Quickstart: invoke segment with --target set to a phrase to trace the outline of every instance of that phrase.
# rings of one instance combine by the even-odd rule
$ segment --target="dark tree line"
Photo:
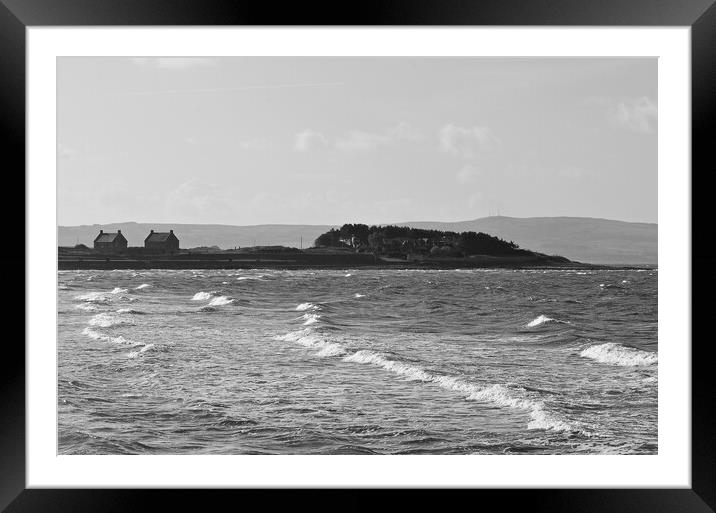
[[[450,248],[453,252],[467,255],[480,254],[501,256],[527,254],[531,252],[521,249],[512,241],[508,242],[500,238],[481,232],[477,233],[471,231],[458,233],[451,231],[445,231],[395,226],[370,226],[363,224],[345,224],[339,229],[332,229],[318,237],[313,244],[317,247],[351,247],[379,252],[389,246],[404,248],[404,251],[413,251],[417,249],[428,250],[435,247]]]

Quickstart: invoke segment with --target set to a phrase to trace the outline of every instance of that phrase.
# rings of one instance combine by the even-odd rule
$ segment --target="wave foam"
[[[309,302],[305,302],[298,305],[295,309],[297,311],[305,311],[311,309],[316,310],[321,308],[317,305],[313,303]]]
[[[309,325],[314,324],[318,322],[321,316],[318,314],[307,313],[302,316],[302,318],[306,321],[302,324],[305,325]]]
[[[218,296],[214,298],[209,302],[209,306],[220,306],[232,304],[236,301],[234,299],[226,296]]]
[[[444,389],[461,393],[466,395],[466,399],[514,409],[524,410],[529,413],[531,420],[528,424],[528,429],[538,429],[575,432],[588,435],[588,432],[562,419],[556,414],[546,411],[543,402],[523,396],[524,389],[514,391],[503,385],[496,384],[487,387],[483,387],[463,381],[455,377],[434,375],[419,367],[388,359],[377,353],[367,350],[362,350],[344,358],[343,361],[377,365],[384,369],[406,377],[410,379],[434,383]]]
[[[144,283],[140,285],[136,287],[135,286],[135,290],[141,290],[146,288],[151,287],[151,285],[146,283]]]
[[[595,345],[588,347],[578,354],[582,357],[592,359],[600,363],[621,366],[646,366],[658,364],[658,354],[654,352],[645,351],[610,342],[610,343]]]
[[[108,328],[109,327],[126,324],[134,324],[131,320],[124,318],[119,318],[107,313],[100,313],[93,316],[87,323],[92,326]]]
[[[128,292],[128,289],[124,288],[116,287],[111,291],[111,294],[123,294]]]
[[[89,303],[84,303],[76,305],[75,304],[75,308],[87,311],[97,311],[98,307],[93,304]]]
[[[213,294],[211,293],[200,291],[195,294],[192,298],[192,300],[197,301],[210,300],[213,296]]]
[[[141,343],[137,342],[127,339],[122,336],[112,337],[110,336],[92,329],[93,328],[86,327],[82,332],[82,334],[92,339],[96,340],[100,340],[105,342],[109,342],[117,344],[132,345],[132,346],[141,345]]]
[[[541,315],[529,322],[526,326],[529,327],[535,327],[543,324],[548,322],[552,322],[556,320],[543,315]]]
[[[354,293],[354,298],[361,298],[366,296],[364,294],[356,293],[355,295]]]
[[[324,339],[311,330],[311,328],[307,328],[302,330],[291,332],[284,335],[275,337],[276,340],[294,342],[308,348],[319,349],[316,355],[320,357],[339,356],[343,356],[346,352],[345,348],[340,344]]]
[[[90,292],[78,296],[77,295],[75,299],[86,302],[95,303],[106,303],[112,299],[106,295],[108,294],[104,292]]]
[[[137,310],[136,310],[129,308],[121,308],[117,310],[118,315],[119,314],[144,315],[144,312]]]
[[[143,354],[149,350],[155,347],[155,345],[151,343],[147,344],[139,350],[137,351],[133,351],[128,354],[128,358],[133,359]]]

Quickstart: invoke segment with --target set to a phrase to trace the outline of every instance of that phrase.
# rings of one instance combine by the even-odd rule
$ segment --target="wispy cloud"
[[[205,67],[212,67],[218,65],[219,60],[215,58],[199,57],[133,57],[129,59],[133,64],[144,67],[171,70],[181,70],[190,68]]]
[[[472,158],[482,151],[492,150],[498,148],[501,144],[499,139],[493,134],[490,128],[485,126],[463,127],[452,124],[448,124],[441,128],[438,134],[439,146],[442,151],[457,156],[461,156],[465,158]]]
[[[638,133],[647,134],[654,133],[657,127],[658,115],[658,108],[655,102],[646,96],[634,98],[619,99],[600,97],[590,97],[585,100],[587,104],[593,104],[601,106],[606,109],[606,117],[613,125]]]
[[[609,113],[610,118],[616,123],[633,131],[641,133],[654,133],[657,124],[658,114],[657,105],[645,96],[638,98],[619,102],[610,108]]]
[[[367,151],[396,144],[402,141],[416,141],[423,138],[412,126],[405,122],[401,122],[395,126],[379,132],[372,132],[357,130],[351,130],[344,134],[333,137],[311,130],[306,130],[296,135],[294,148],[298,151],[307,151],[311,149],[329,148],[341,151]]]

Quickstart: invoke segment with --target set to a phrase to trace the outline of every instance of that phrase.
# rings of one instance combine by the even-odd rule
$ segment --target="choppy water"
[[[657,453],[657,271],[520,271],[502,270],[410,271],[357,269],[301,271],[262,270],[184,271],[59,271],[58,380],[58,444],[60,453],[87,454],[134,453],[216,453],[220,454],[505,453]]]

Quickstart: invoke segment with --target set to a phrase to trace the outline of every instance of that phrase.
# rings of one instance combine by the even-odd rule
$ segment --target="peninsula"
[[[581,263],[556,255],[549,255],[521,248],[515,243],[485,233],[472,231],[458,232],[395,226],[370,226],[363,224],[345,224],[339,228],[333,228],[318,236],[311,247],[306,249],[284,246],[256,246],[222,249],[216,246],[209,246],[181,249],[178,235],[172,230],[165,232],[151,231],[144,240],[144,246],[130,246],[121,231],[109,232],[99,231],[91,248],[83,244],[58,247],[58,270],[95,269],[222,269],[277,268],[285,269],[358,267],[447,269],[464,268],[605,268],[606,266]]]

